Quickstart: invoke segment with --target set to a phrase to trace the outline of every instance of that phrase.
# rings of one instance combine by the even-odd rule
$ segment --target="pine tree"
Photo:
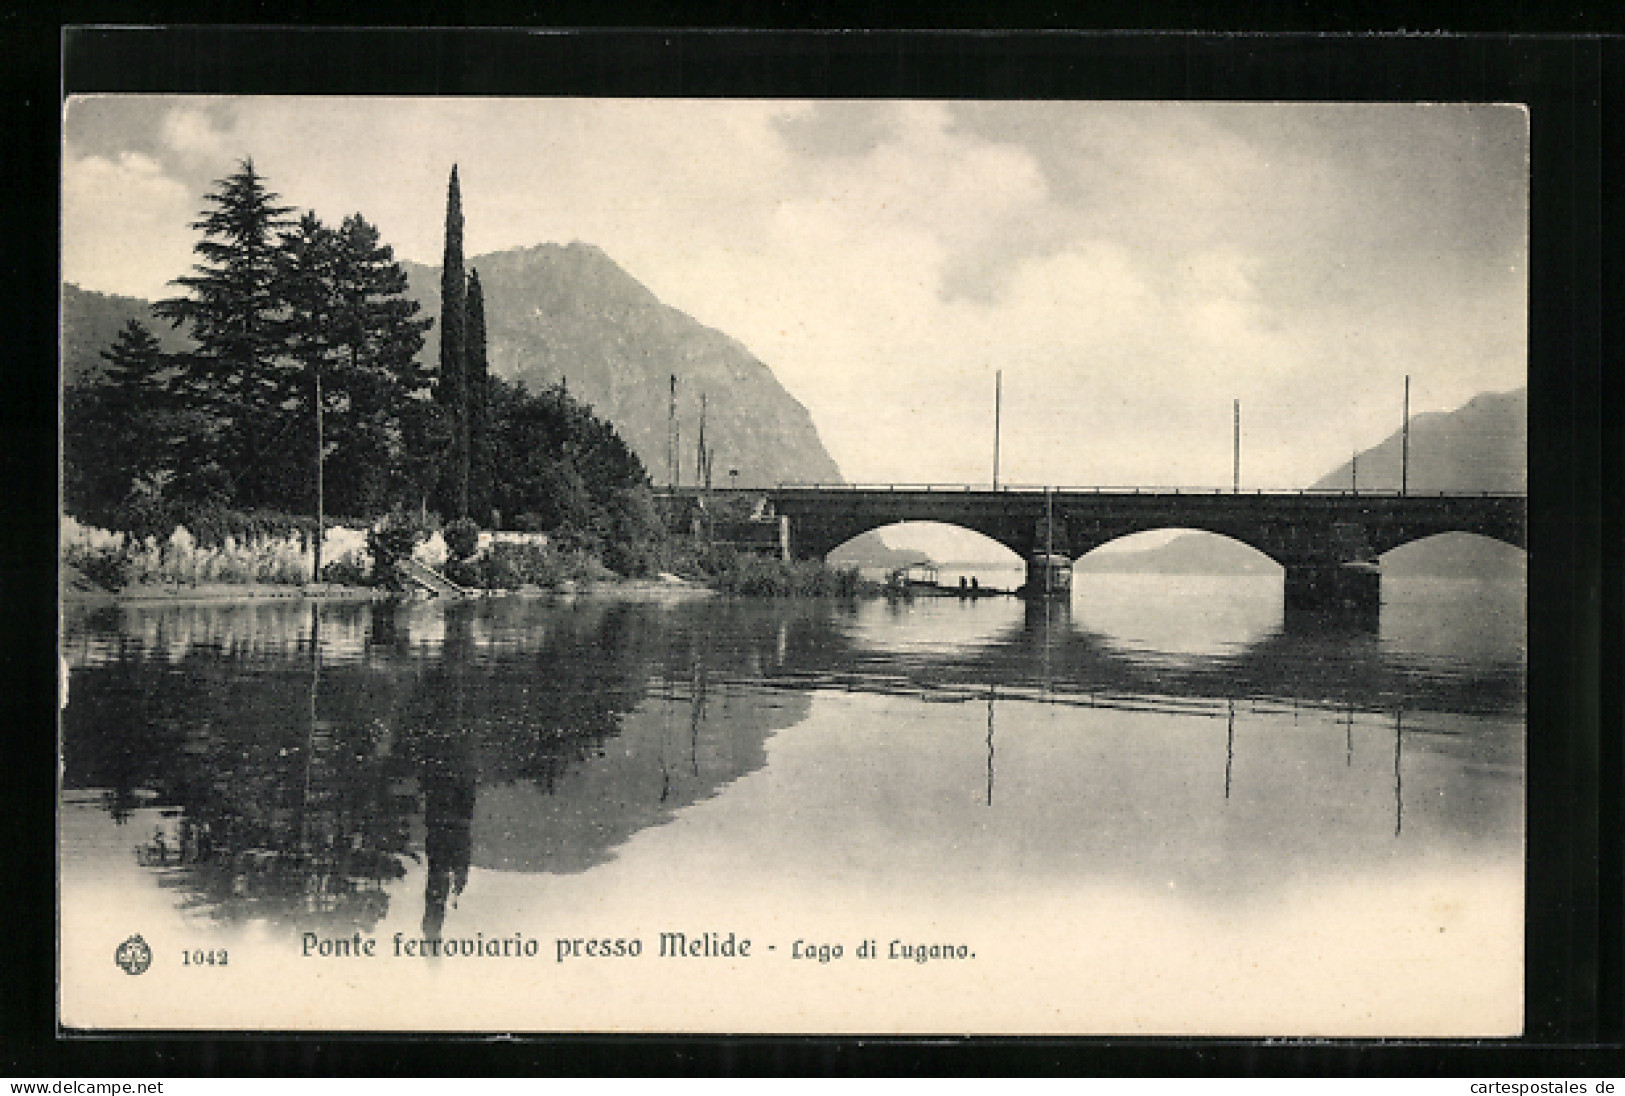
[[[102,383],[111,391],[122,393],[135,402],[132,407],[163,392],[164,387],[159,374],[170,365],[158,340],[144,324],[133,317],[119,333],[111,347],[99,353],[108,364],[104,371]]]
[[[454,164],[449,181],[442,274],[442,311],[440,333],[439,377],[436,392],[439,401],[449,412],[453,435],[453,443],[445,503],[460,517],[468,516],[469,488],[469,425],[466,362],[466,281],[463,259],[463,219],[457,168]]]
[[[63,396],[63,497],[69,511],[98,524],[118,524],[118,512],[139,476],[158,481],[173,467],[166,434],[167,393],[165,382],[170,363],[155,336],[139,321],[131,319],[101,356],[108,364],[101,383],[70,388]]]
[[[263,462],[277,424],[275,410],[288,396],[275,369],[281,349],[277,341],[275,278],[276,232],[286,226],[289,207],[279,206],[249,159],[244,159],[237,172],[216,182],[216,189],[205,197],[212,207],[190,226],[204,234],[193,249],[202,259],[191,274],[174,279],[188,294],[158,302],[153,311],[177,327],[187,324],[198,348],[185,358],[183,382],[189,406],[212,417],[218,429],[217,453],[241,500],[253,505],[270,490]]]
[[[405,421],[427,378],[415,359],[431,320],[417,318],[418,304],[406,297],[407,279],[388,246],[381,244],[377,230],[359,214],[348,216],[338,230],[329,229],[311,212],[281,242],[278,293],[285,307],[279,321],[281,337],[299,376],[297,410],[303,421],[296,435],[316,437],[298,450],[322,453],[313,478],[300,477],[303,483],[314,483],[319,517],[329,511],[361,516],[379,511],[401,498],[406,460]],[[288,500],[290,505],[309,505],[310,496],[300,489]]]
[[[489,428],[489,395],[485,316],[482,290],[477,270],[469,269],[466,304],[466,363],[470,482],[470,506],[484,520],[488,518],[491,504],[491,462],[488,450]]]
[[[333,497],[346,513],[359,514],[375,512],[412,493],[407,431],[418,398],[428,388],[428,375],[416,359],[433,319],[419,317],[420,305],[409,297],[408,279],[388,246],[381,243],[378,230],[357,213],[346,218],[337,233],[335,296],[337,300],[335,343],[341,351],[336,379],[342,383],[344,402],[334,436]]]

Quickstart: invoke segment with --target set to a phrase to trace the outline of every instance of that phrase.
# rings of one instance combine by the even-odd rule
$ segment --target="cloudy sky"
[[[1007,483],[1229,485],[1232,399],[1242,400],[1244,485],[1300,487],[1398,427],[1406,373],[1412,376],[1412,412],[1455,408],[1479,391],[1506,391],[1526,382],[1527,129],[1522,109],[1496,106],[1129,103],[349,99],[126,96],[74,99],[65,114],[63,277],[87,289],[153,298],[190,265],[193,221],[211,184],[248,156],[285,202],[334,220],[361,210],[405,259],[439,263],[447,172],[460,165],[469,255],[550,241],[595,243],[666,302],[745,343],[807,408],[842,471],[855,482],[987,482],[992,466],[994,371],[1004,371],[1002,478]]]

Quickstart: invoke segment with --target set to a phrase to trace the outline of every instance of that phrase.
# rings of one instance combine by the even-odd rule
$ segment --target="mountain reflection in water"
[[[386,917],[406,878],[422,872],[422,934],[435,938],[476,870],[556,875],[588,872],[611,860],[636,834],[658,828],[769,764],[769,739],[806,721],[820,694],[873,696],[886,717],[841,731],[874,795],[872,844],[902,870],[930,860],[923,832],[984,824],[932,814],[1002,808],[1005,784],[1042,785],[1018,737],[1090,757],[1091,773],[1154,797],[1160,779],[1263,817],[1333,785],[1304,781],[1303,764],[1354,767],[1356,732],[1392,743],[1346,802],[1314,803],[1329,831],[1303,843],[1302,860],[1336,854],[1336,829],[1381,811],[1384,826],[1470,845],[1485,828],[1506,839],[1521,795],[1523,683],[1521,605],[1515,592],[1425,590],[1424,613],[1386,606],[1382,620],[1290,614],[1242,583],[1157,603],[1128,581],[1070,605],[940,599],[908,603],[759,602],[715,599],[664,604],[506,599],[461,604],[279,605],[128,607],[70,616],[62,642],[73,680],[62,722],[65,802],[100,801],[112,822],[141,821],[122,842],[188,914],[228,923],[258,922],[298,931],[371,931]],[[958,701],[975,713],[974,798],[949,806],[930,774],[957,763]],[[1305,733],[1334,736],[1337,749],[1305,762],[1301,735],[1272,770],[1257,722],[1303,713]],[[1419,821],[1405,814],[1405,766],[1446,766],[1438,780],[1467,790]],[[1208,794],[1200,758],[1167,749],[1192,717],[1213,721],[1224,748]],[[1098,826],[1101,848],[1166,846],[1174,837],[1146,820]],[[1189,854],[1203,860],[1227,856],[1223,838]],[[1231,837],[1238,860],[1250,855],[1252,834]],[[1386,805],[1373,798],[1371,779],[1390,783]],[[854,779],[832,753],[830,779]],[[1157,629],[1200,640],[1159,644]],[[1052,721],[1078,710],[1073,731]]]

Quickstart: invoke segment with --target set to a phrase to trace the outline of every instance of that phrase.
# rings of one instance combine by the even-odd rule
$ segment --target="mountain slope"
[[[1482,393],[1454,411],[1419,415],[1412,419],[1407,489],[1418,491],[1525,491],[1527,476],[1526,389],[1505,393]],[[1268,560],[1242,545],[1208,534],[1184,534],[1158,547],[1139,551],[1089,554],[1077,563],[1080,571],[1234,575],[1266,573],[1276,569]],[[1403,546],[1384,557],[1384,572],[1397,575],[1522,577],[1525,565],[1523,553],[1511,547],[1465,535],[1451,535]],[[1359,488],[1369,490],[1395,491],[1400,487],[1403,439],[1398,429],[1379,444],[1356,455]],[[1313,483],[1314,489],[1347,490],[1351,485],[1351,461]]]
[[[923,550],[894,548],[886,544],[881,531],[871,530],[852,539],[829,553],[827,560],[832,566],[843,567],[851,566],[893,569],[918,563],[932,563],[930,555]]]
[[[99,354],[110,347],[130,319],[138,319],[156,336],[165,352],[173,353],[190,348],[191,340],[173,329],[169,323],[153,316],[149,301],[86,290],[64,282],[61,293],[60,359],[62,384],[69,387],[99,378],[106,364]]]
[[[1411,420],[1406,486],[1413,491],[1525,491],[1527,483],[1527,390],[1521,388],[1507,393],[1482,393],[1454,411],[1420,414]],[[1358,485],[1361,489],[1392,490],[1400,489],[1403,442],[1402,430],[1397,430],[1381,443],[1358,454]],[[1314,488],[1349,489],[1351,482],[1350,461],[1313,483]]]
[[[712,453],[713,485],[766,486],[781,482],[840,482],[840,473],[823,447],[807,410],[781,387],[769,369],[738,342],[665,305],[596,247],[574,242],[567,246],[549,244],[474,257],[466,265],[478,270],[485,299],[491,373],[535,390],[563,380],[570,392],[612,423],[641,458],[656,485],[669,483],[668,420],[671,374],[678,377],[679,483],[696,484],[702,393],[705,398],[705,444]],[[439,316],[439,269],[404,262],[414,295],[429,315]],[[424,350],[425,363],[434,362],[434,344]]]
[[[1279,574],[1280,567],[1252,548],[1224,537],[1202,534],[1184,534],[1154,548],[1090,553],[1077,560],[1076,569],[1081,572],[1112,573],[1242,575]]]

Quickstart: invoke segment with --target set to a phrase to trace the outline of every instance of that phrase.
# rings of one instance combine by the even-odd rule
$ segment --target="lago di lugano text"
[[[965,942],[873,937],[853,942],[797,938],[787,945],[759,942],[737,932],[661,931],[646,944],[641,936],[555,937],[551,948],[544,947],[539,939],[520,932],[504,935],[435,938],[396,933],[383,939],[357,932],[347,936],[325,936],[311,932],[301,934],[301,957],[309,959],[358,960],[379,959],[536,959],[550,956],[555,962],[640,959],[645,957],[678,960],[753,960],[771,957],[824,964],[849,959],[918,962],[973,960],[977,954]]]

